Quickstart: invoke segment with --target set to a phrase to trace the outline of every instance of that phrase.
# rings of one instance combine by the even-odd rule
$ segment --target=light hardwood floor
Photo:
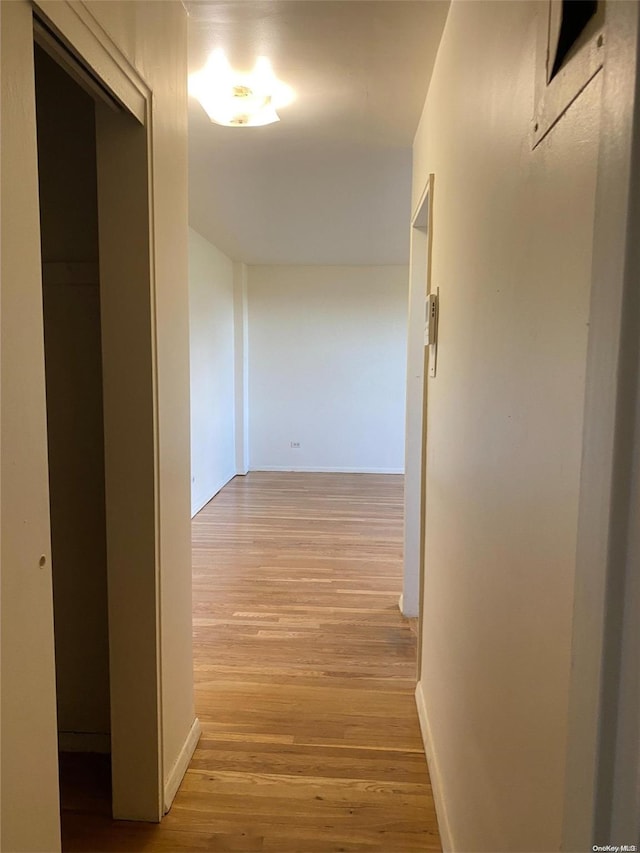
[[[204,733],[172,808],[160,826],[111,822],[105,797],[109,777],[103,767],[102,788],[87,784],[78,789],[78,759],[69,759],[68,785],[63,789],[63,838],[65,850],[232,851],[275,853],[331,853],[339,851],[380,851],[388,853],[441,850],[413,695],[415,683],[415,633],[396,607],[401,585],[402,477],[374,475],[254,473],[234,480],[193,520],[195,706]]]

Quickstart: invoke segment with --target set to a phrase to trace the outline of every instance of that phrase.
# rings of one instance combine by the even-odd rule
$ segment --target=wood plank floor
[[[160,826],[110,821],[108,817],[108,772],[102,771],[102,783],[78,785],[80,771],[70,758],[69,786],[63,789],[63,849],[70,851],[235,851],[273,853],[331,853],[339,851],[377,851],[400,853],[441,850],[413,695],[415,683],[415,633],[396,607],[401,586],[402,477],[371,475],[254,473],[234,480],[193,520],[195,707],[204,733],[172,808]]]

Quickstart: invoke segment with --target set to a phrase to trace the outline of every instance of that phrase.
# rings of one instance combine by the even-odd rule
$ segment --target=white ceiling
[[[448,6],[446,0],[237,0],[233,2],[185,1],[189,14],[189,71],[200,70],[211,51],[222,46],[234,68],[250,70],[258,54],[268,56],[278,77],[295,89],[296,101],[280,111],[280,123],[254,128],[222,127],[211,123],[197,101],[190,99],[190,224],[233,259],[258,264],[407,264],[410,209],[411,145],[423,104]]]

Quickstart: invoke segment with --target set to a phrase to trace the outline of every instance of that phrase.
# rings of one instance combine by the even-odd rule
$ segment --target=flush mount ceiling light
[[[291,88],[277,79],[268,59],[263,56],[257,59],[253,71],[247,73],[237,72],[232,69],[223,51],[219,48],[211,55],[204,69],[189,76],[189,93],[198,99],[211,121],[224,126],[260,126],[269,124],[280,120],[276,110],[289,104],[293,99],[293,92]]]

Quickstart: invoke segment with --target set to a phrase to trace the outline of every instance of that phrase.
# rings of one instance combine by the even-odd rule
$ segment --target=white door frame
[[[431,291],[431,260],[433,188],[434,176],[430,175],[412,217],[411,226],[410,281],[408,326],[406,416],[404,513],[404,547],[403,592],[400,604],[403,614],[410,617],[421,616],[424,575],[425,484],[426,478],[426,410],[427,406],[426,351],[424,346],[425,298]],[[421,637],[417,654],[420,655]]]
[[[640,120],[638,48],[640,32],[638,3],[612,2],[606,5],[606,37],[596,207],[577,552],[563,844],[563,850],[591,850],[593,844],[638,844],[640,833],[640,533]]]
[[[34,13],[53,35],[46,48],[61,61],[73,73],[73,62],[86,71],[106,96],[96,104],[96,132],[98,187],[104,424],[111,724],[112,802],[114,818],[159,822],[164,812],[164,795],[161,733],[160,603],[159,561],[157,360],[155,334],[155,282],[153,258],[152,95],[149,87],[83,4],[57,0],[34,0]]]

